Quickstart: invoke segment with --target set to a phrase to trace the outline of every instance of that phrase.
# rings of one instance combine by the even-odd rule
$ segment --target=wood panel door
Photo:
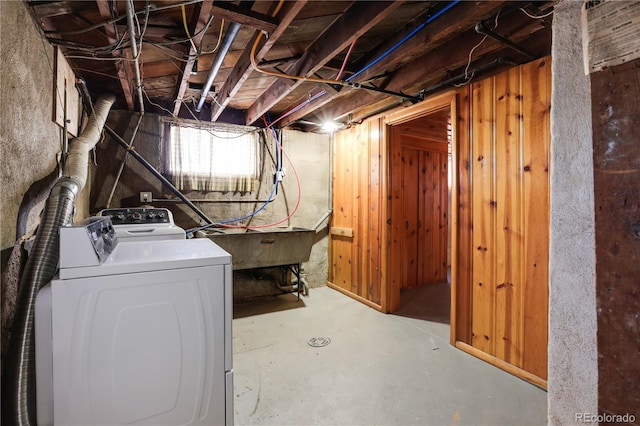
[[[378,310],[387,311],[386,285],[386,255],[387,251],[384,221],[386,213],[386,188],[384,184],[386,159],[384,126],[380,118],[375,118],[336,134],[333,145],[333,212],[330,233],[329,257],[330,261],[328,285]]]
[[[428,127],[423,125],[424,120],[393,126],[390,134],[391,156],[390,172],[391,186],[391,253],[392,259],[389,273],[398,281],[401,289],[414,288],[422,285],[447,281],[448,201],[448,178],[447,173],[448,151],[447,132],[448,114],[439,116],[440,135],[431,135]]]
[[[452,341],[458,347],[542,387],[546,387],[547,369],[548,269],[549,243],[549,176],[551,65],[550,58],[545,58],[509,70],[461,89],[458,116],[459,141],[457,167],[458,179],[457,206],[457,263],[459,270],[452,300]]]

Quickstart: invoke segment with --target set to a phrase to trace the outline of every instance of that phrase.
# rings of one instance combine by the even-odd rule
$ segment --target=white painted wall
[[[551,425],[576,424],[576,413],[598,414],[597,386],[598,378],[596,327],[594,198],[591,114],[591,94],[589,77],[584,75],[582,58],[580,17],[582,1],[565,0],[556,4],[553,22],[552,65],[553,79],[551,121],[551,196],[549,328],[548,365],[548,420]]]

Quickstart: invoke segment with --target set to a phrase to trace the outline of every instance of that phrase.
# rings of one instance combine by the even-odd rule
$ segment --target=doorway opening
[[[449,91],[390,115],[384,120],[387,126],[388,192],[389,205],[388,216],[390,225],[387,229],[389,242],[387,294],[387,311],[443,323],[450,325],[449,331],[454,330],[456,320],[454,312],[457,278],[457,163],[457,146],[458,112],[456,91]],[[416,267],[420,272],[414,273]]]
[[[390,127],[390,170],[392,195],[391,212],[393,252],[397,253],[396,274],[400,294],[399,307],[394,314],[446,324],[450,324],[451,286],[451,267],[452,215],[451,200],[453,177],[452,165],[453,147],[453,132],[451,106],[447,105]]]

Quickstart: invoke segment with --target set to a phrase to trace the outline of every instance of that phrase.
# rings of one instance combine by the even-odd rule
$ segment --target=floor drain
[[[308,343],[310,346],[315,347],[323,347],[328,345],[331,341],[328,337],[313,337]]]

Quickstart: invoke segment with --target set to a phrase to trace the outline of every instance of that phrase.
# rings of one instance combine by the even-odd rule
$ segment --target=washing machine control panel
[[[174,224],[172,212],[165,208],[152,208],[140,207],[138,208],[115,208],[102,210],[98,215],[110,217],[113,225],[151,224]]]
[[[60,227],[59,233],[60,243],[60,268],[69,268],[90,266],[94,266],[102,264],[114,250],[118,242],[113,226],[109,217],[100,217],[94,216],[82,220],[69,225]]]

